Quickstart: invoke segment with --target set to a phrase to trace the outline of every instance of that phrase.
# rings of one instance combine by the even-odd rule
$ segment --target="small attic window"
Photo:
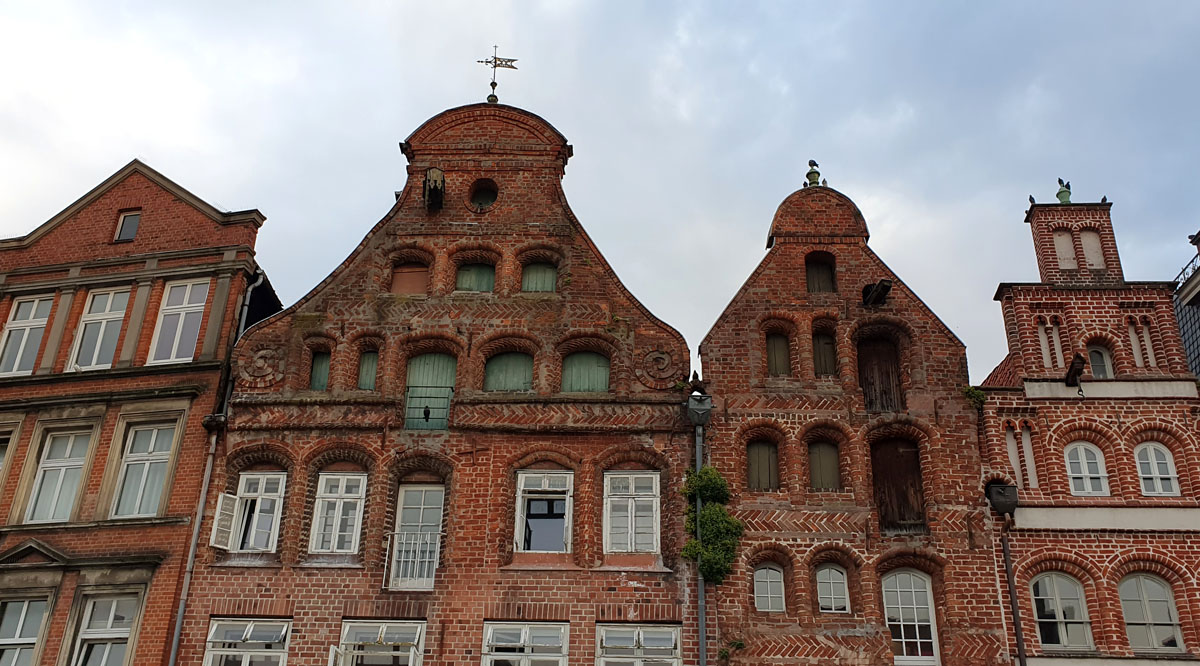
[[[470,188],[469,199],[471,207],[477,212],[483,212],[492,206],[498,198],[498,187],[494,180],[484,178],[476,180]]]
[[[140,221],[140,211],[133,211],[120,214],[115,238],[113,242],[119,242],[132,241],[136,235]]]

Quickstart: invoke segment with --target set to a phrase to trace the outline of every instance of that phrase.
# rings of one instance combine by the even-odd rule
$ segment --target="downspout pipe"
[[[1018,486],[999,483],[991,483],[986,488],[987,498],[993,509],[1002,515],[1004,521],[1001,531],[1001,539],[1004,565],[1012,620],[1017,651],[1017,666],[1027,666],[1027,658],[1012,562],[1009,534],[1015,523],[1015,511],[1018,505]]]
[[[688,399],[686,405],[688,418],[694,427],[695,447],[694,469],[698,473],[703,465],[704,439],[705,426],[709,423],[711,417],[712,399],[708,394],[694,393]],[[707,666],[707,650],[706,603],[705,580],[702,572],[697,562],[697,602],[698,624],[698,666]],[[702,501],[698,493],[696,499],[696,540],[700,543],[702,538],[700,517],[702,505]]]

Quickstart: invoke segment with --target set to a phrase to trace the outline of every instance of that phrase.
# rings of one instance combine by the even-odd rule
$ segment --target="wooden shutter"
[[[836,345],[833,336],[825,333],[815,333],[813,337],[814,368],[816,376],[828,376],[837,374]]]
[[[837,445],[831,442],[820,441],[811,443],[808,445],[810,481],[810,487],[815,490],[840,490],[839,450]]]
[[[221,492],[218,496],[218,501],[214,514],[212,531],[210,537],[210,545],[217,548],[228,550],[232,548],[231,542],[233,537],[238,496]]]
[[[524,266],[522,273],[522,292],[552,292],[556,291],[557,275],[557,269],[554,265],[545,263],[535,263]]]
[[[411,263],[398,266],[393,269],[390,292],[394,294],[426,294],[428,290],[429,269],[426,265],[417,263]]]
[[[413,357],[409,362],[407,374],[407,386],[413,386],[452,388],[455,382],[456,364],[456,357],[446,354],[432,353]]]
[[[432,353],[414,357],[408,362],[406,393],[405,429],[443,429],[447,427],[450,402],[452,396],[456,370],[456,358],[448,354]]]
[[[310,375],[310,389],[316,391],[325,391],[328,387],[328,383],[330,367],[330,352],[314,351],[312,354],[312,359]]]
[[[768,376],[791,376],[790,359],[790,348],[788,336],[780,334],[769,334],[766,338]]]
[[[895,532],[921,532],[925,530],[923,488],[918,446],[914,443],[902,440],[887,440],[872,446],[872,470],[874,482],[874,495],[882,529]]]
[[[456,278],[456,291],[489,292],[494,290],[495,272],[494,266],[487,264],[468,264],[459,267]]]
[[[358,383],[358,388],[364,390],[375,390],[378,361],[378,351],[370,350],[361,353],[359,362]]]
[[[485,367],[484,391],[529,391],[532,387],[532,380],[533,360],[530,355],[518,352],[509,352],[495,355],[488,360]]]
[[[899,357],[896,347],[891,341],[880,339],[860,341],[858,348],[859,382],[864,395],[866,409],[871,412],[890,411],[900,411],[903,405],[900,382]]]
[[[829,292],[835,292],[833,265],[821,260],[810,260],[806,262],[806,272],[807,290],[810,293]]]
[[[594,352],[577,352],[564,357],[562,373],[562,392],[599,392],[608,391],[609,387],[610,362],[608,358],[601,354]]]
[[[778,470],[778,449],[775,443],[758,441],[750,443],[747,448],[748,480],[748,487],[755,491],[775,491],[779,489]]]

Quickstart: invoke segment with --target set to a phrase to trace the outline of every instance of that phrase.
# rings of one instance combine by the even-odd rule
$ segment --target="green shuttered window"
[[[323,351],[314,351],[312,354],[312,363],[310,377],[310,389],[316,391],[325,391],[328,387],[328,383],[330,367],[330,353]]]
[[[779,489],[778,459],[778,446],[772,442],[757,441],[750,443],[747,447],[748,467],[748,487],[753,491],[775,491]]]
[[[838,446],[831,442],[819,441],[808,444],[810,483],[810,488],[814,490],[840,490],[840,480],[838,453]]]
[[[485,368],[484,391],[530,391],[532,387],[533,359],[530,355],[519,352],[509,352],[496,355],[487,360]]]
[[[602,354],[594,352],[578,352],[566,356],[563,362],[562,377],[562,392],[603,392],[609,389],[610,360]]]
[[[456,365],[456,358],[447,354],[431,353],[410,358],[408,365],[405,428],[410,429],[438,430],[447,428],[449,407],[455,381]]]
[[[524,266],[522,273],[522,292],[552,292],[556,291],[557,275],[557,269],[553,264],[543,263],[534,263]]]
[[[787,335],[777,334],[769,334],[766,338],[768,376],[791,376],[789,341]]]
[[[379,355],[378,351],[372,350],[361,352],[359,363],[358,382],[357,387],[362,390],[375,390]]]
[[[488,264],[466,264],[458,268],[456,280],[456,291],[489,292],[494,290],[495,276],[495,267]]]

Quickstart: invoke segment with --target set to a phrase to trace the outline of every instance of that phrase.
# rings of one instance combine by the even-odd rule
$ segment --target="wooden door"
[[[866,409],[872,412],[899,411],[903,410],[903,404],[900,380],[899,357],[898,350],[893,342],[883,339],[871,339],[860,342],[858,346],[858,363],[860,387],[863,391]]]
[[[923,488],[918,446],[912,442],[904,440],[885,440],[872,446],[872,468],[875,504],[879,513],[881,530],[891,532],[922,532],[926,530],[925,522]]]

